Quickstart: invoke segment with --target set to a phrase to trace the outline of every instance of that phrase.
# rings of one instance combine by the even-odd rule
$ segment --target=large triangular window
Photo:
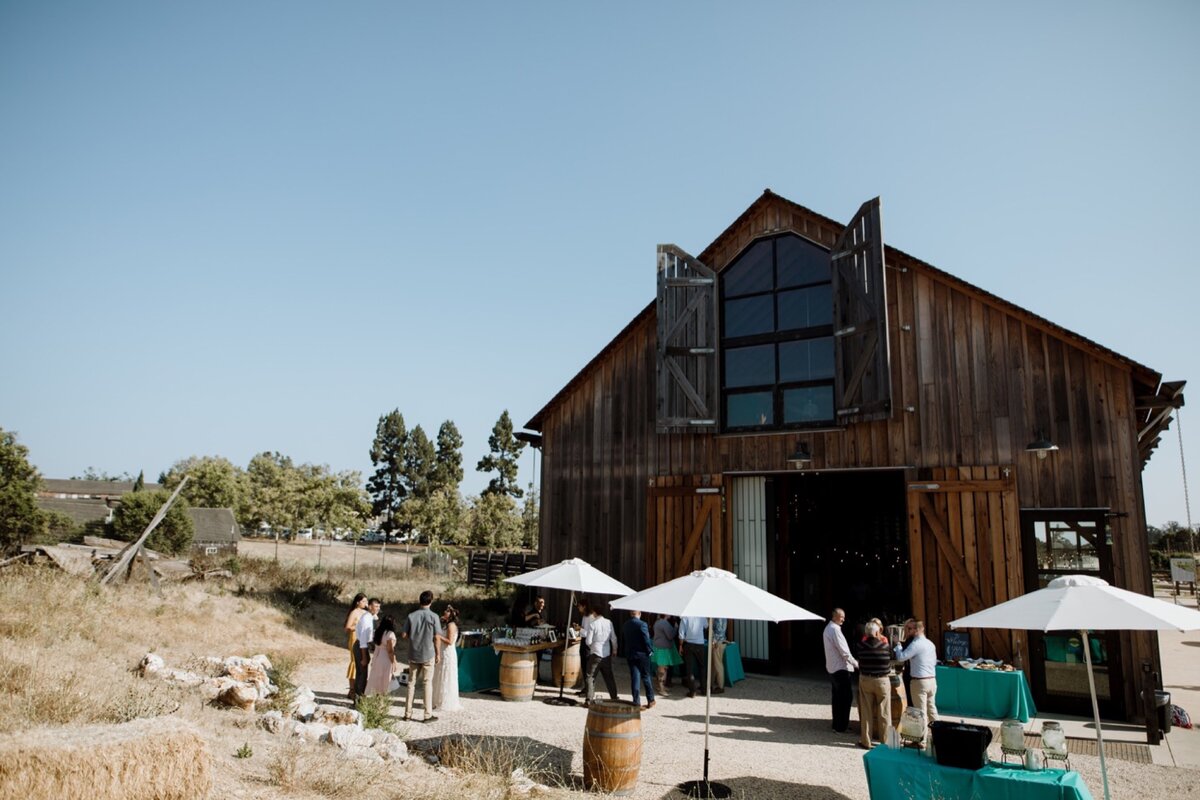
[[[722,403],[723,429],[730,431],[807,427],[833,424],[836,420],[834,360],[832,277],[829,251],[795,234],[785,234],[757,240],[721,273]]]

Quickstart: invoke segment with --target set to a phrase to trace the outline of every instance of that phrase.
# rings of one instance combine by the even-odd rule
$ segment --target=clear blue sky
[[[502,408],[521,425],[653,297],[656,242],[700,250],[767,187],[833,218],[847,219],[864,199],[883,195],[885,236],[893,245],[1178,379],[1200,378],[1195,307],[1200,3],[1064,3],[747,3],[37,2],[0,3],[0,426],[17,431],[43,475],[60,478],[94,467],[151,476],[190,454],[219,454],[243,465],[259,450],[369,473],[367,452],[379,414],[396,407],[431,433],[448,417],[464,432],[468,493],[485,483],[472,469]],[[1174,429],[1144,473],[1150,521],[1185,518]],[[1200,452],[1200,420],[1183,418],[1193,454]]]

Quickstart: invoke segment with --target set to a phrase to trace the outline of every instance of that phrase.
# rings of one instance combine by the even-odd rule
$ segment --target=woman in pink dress
[[[374,638],[375,648],[370,660],[365,695],[388,695],[396,662],[395,649],[397,639],[394,620],[389,616],[384,616],[375,631]]]

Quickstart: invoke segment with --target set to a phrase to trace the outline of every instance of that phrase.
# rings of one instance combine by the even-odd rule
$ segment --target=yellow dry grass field
[[[184,668],[207,656],[267,654],[273,659],[299,662],[298,681],[345,663],[342,617],[347,599],[358,589],[405,600],[428,588],[444,592],[425,575],[408,573],[404,579],[376,577],[349,584],[339,570],[329,573],[244,560],[235,578],[217,582],[163,585],[159,593],[144,583],[102,587],[46,567],[8,568],[0,576],[0,741],[27,739],[72,741],[84,725],[93,740],[121,739],[122,723],[163,718],[199,734],[211,763],[211,798],[404,798],[408,800],[460,800],[465,797],[506,799],[511,796],[509,774],[493,768],[436,769],[417,756],[405,762],[364,762],[343,758],[333,745],[304,744],[262,731],[255,714],[210,706],[193,690],[137,676],[133,670],[145,653],[154,652],[172,666]],[[23,800],[37,800],[46,793],[12,784]],[[0,751],[0,785],[15,777]],[[557,788],[541,796],[566,797],[573,794]]]

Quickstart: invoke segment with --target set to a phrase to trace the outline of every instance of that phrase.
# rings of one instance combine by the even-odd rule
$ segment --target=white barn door
[[[732,481],[733,547],[733,571],[742,580],[764,590],[768,590],[766,480],[762,477],[734,477]],[[738,642],[743,658],[769,660],[768,622],[738,620],[734,626],[734,640]]]

